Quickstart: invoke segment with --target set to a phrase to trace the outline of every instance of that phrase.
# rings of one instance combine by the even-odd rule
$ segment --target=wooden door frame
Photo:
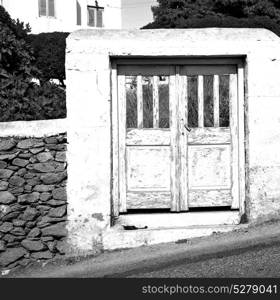
[[[237,70],[237,93],[238,99],[237,103],[238,143],[238,164],[239,176],[238,183],[239,187],[238,191],[239,197],[238,206],[240,217],[245,213],[245,122],[244,118],[245,110],[245,88],[244,63],[241,58],[219,58],[210,59],[205,58],[201,59],[189,58],[180,59],[176,58],[156,59],[140,59],[122,58],[120,59],[112,59],[111,64],[111,122],[112,144],[111,161],[112,171],[111,169],[112,178],[111,205],[112,219],[118,218],[120,205],[125,205],[124,203],[120,203],[120,168],[124,168],[124,162],[120,160],[120,140],[123,139],[123,133],[120,132],[119,123],[119,112],[118,87],[118,79],[117,70],[119,65],[129,64],[142,66],[141,65],[142,60],[144,64],[172,64],[176,67],[175,81],[173,84],[180,86],[182,83],[179,73],[179,65],[185,65],[190,64],[197,65],[201,65],[206,63],[211,64],[232,64],[236,66]],[[180,189],[178,183],[185,175],[181,173],[181,168],[177,168],[173,171],[176,171],[175,182],[170,184],[173,185],[175,194],[172,197],[171,211],[187,210],[188,208],[185,201],[180,201],[179,197]],[[179,132],[181,124],[178,122],[173,126]],[[178,151],[179,147],[175,145],[173,151],[177,151],[177,161],[180,154]],[[178,139],[175,134],[173,143],[178,142]],[[179,93],[176,93],[175,97],[179,98]],[[180,107],[180,104],[178,98],[176,102]]]

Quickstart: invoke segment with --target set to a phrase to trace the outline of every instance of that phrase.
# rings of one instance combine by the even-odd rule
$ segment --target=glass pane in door
[[[126,90],[126,127],[129,128],[137,128],[137,85],[136,76],[126,76],[126,80],[125,84]]]
[[[159,93],[159,128],[168,128],[170,127],[169,114],[170,113],[169,106],[169,77],[167,76],[159,76],[158,95]]]
[[[229,127],[230,123],[229,110],[229,75],[221,75],[220,78],[219,92],[220,98],[219,97],[220,121],[220,127]]]
[[[198,77],[196,76],[188,76],[187,82],[188,84],[188,126],[193,128],[194,127],[198,127]]]
[[[203,83],[204,99],[204,127],[214,127],[214,110],[213,91],[213,75],[207,75],[202,77],[204,77]]]
[[[147,76],[142,78],[143,101],[143,128],[153,128],[153,77],[151,76]]]

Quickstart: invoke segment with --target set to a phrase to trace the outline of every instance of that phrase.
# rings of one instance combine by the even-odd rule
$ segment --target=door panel
[[[189,189],[196,189],[198,188],[203,189],[218,189],[225,188],[230,189],[231,183],[231,175],[230,158],[230,154],[231,150],[229,145],[223,146],[214,145],[216,146],[208,145],[196,145],[194,146],[189,146],[188,166],[189,172]]]
[[[148,191],[144,191],[138,192],[140,191],[136,192],[127,192],[127,207],[129,207],[129,209],[159,209],[157,208],[165,209],[169,209],[170,207],[170,202],[171,196],[170,192],[166,192],[158,191],[154,192]]]
[[[164,130],[152,129],[148,130],[138,129],[129,129],[131,130],[127,130],[126,139],[126,145],[129,146],[140,146],[142,145],[151,146],[160,145],[158,146],[170,145],[170,130]]]
[[[127,192],[133,191],[142,190],[148,191],[146,190],[155,191],[157,190],[162,191],[170,191],[170,146],[139,146],[133,147],[129,146],[131,147],[127,147]]]
[[[231,144],[231,135],[230,128],[192,128],[190,132],[188,134],[188,143],[189,145],[210,144]]]
[[[189,208],[211,207],[222,207],[231,206],[232,201],[231,192],[229,189],[223,190],[197,190],[193,189],[189,191],[188,200],[189,198],[188,204]]]
[[[180,100],[181,106],[185,108],[185,112],[180,114],[181,122],[180,148],[184,155],[180,155],[181,161],[181,181],[180,198],[184,208],[232,206],[233,201],[238,197],[238,159],[237,112],[237,100],[236,93],[237,89],[236,80],[236,66],[213,66],[209,65],[205,66],[185,66],[180,69],[181,81],[181,89],[185,90],[183,96]]]
[[[122,139],[124,147],[119,149],[120,153],[119,156],[123,164],[120,194],[121,203],[120,212],[125,212],[131,209],[162,209],[171,208],[171,171],[171,165],[176,161],[171,159],[172,142],[171,141],[171,118],[173,118],[170,98],[175,95],[174,86],[170,82],[174,82],[175,68],[166,66],[132,66],[121,66],[118,71],[118,97],[121,114],[119,114],[119,126],[124,132]]]

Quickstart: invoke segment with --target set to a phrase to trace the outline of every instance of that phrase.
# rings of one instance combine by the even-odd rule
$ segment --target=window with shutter
[[[103,9],[97,8],[97,27],[103,27]]]
[[[88,13],[88,26],[95,27],[103,27],[103,15],[104,9],[103,7],[89,6],[87,7]]]
[[[39,16],[48,17],[55,17],[55,0],[39,0]]]
[[[39,0],[39,16],[46,16],[47,14],[47,0]]]
[[[48,16],[53,17],[55,17],[55,4],[54,2],[56,1],[52,0],[48,0]]]
[[[95,27],[95,7],[92,7],[88,6],[88,26]]]
[[[77,13],[77,25],[81,25],[81,6],[79,2],[80,1],[76,1]]]

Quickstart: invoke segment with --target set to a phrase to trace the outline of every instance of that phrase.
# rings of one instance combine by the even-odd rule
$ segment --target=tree
[[[65,91],[60,89],[56,86],[48,83],[42,86],[36,85],[32,79],[38,76],[38,70],[33,66],[34,59],[32,50],[30,46],[26,41],[27,35],[30,30],[29,27],[18,21],[12,20],[9,15],[1,5],[0,8],[0,121],[32,120],[41,119],[47,119],[65,117],[66,113],[65,96]]]
[[[158,6],[153,7],[152,9],[154,16],[154,21],[143,28],[190,28],[213,27],[263,27],[271,30],[280,35],[280,0],[158,0]]]
[[[66,39],[69,33],[59,32],[54,32],[50,33],[43,33],[35,35],[35,34],[28,35],[27,40],[30,44],[34,52],[35,61],[35,65],[40,71],[40,76],[39,78],[42,83],[49,81],[51,79],[58,79],[63,87],[64,86],[65,74],[65,59]]]
[[[19,38],[25,38],[27,35],[31,30],[31,29],[28,23],[26,25],[22,22],[19,21],[19,19],[15,20],[12,19],[9,14],[4,8],[3,6],[0,6],[0,23],[5,25],[6,26]]]
[[[9,15],[1,5],[0,7],[0,65],[1,75],[0,75],[2,79],[12,75],[17,76],[30,77],[34,71],[36,70],[32,68],[32,62],[33,60],[31,47],[24,41],[30,28],[17,20],[17,21],[12,20]]]

